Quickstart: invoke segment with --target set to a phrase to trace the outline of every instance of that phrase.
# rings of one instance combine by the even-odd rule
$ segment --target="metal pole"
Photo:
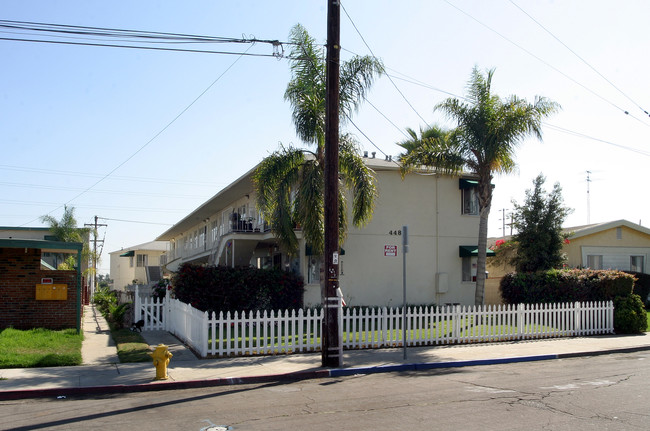
[[[339,232],[338,195],[339,150],[339,72],[340,50],[340,5],[338,0],[328,0],[327,45],[326,68],[326,99],[324,165],[324,179],[325,183],[324,198],[324,277],[321,293],[324,312],[322,338],[322,366],[327,367],[342,367],[342,343],[339,322],[339,316],[341,312],[340,302],[337,295],[338,283],[338,252],[339,248],[338,239]]]
[[[403,250],[402,254],[403,258],[403,326],[403,359],[406,360],[407,358],[407,336],[408,332],[407,315],[406,309],[407,305],[406,284],[406,254],[408,251],[408,226],[402,226],[402,236]]]

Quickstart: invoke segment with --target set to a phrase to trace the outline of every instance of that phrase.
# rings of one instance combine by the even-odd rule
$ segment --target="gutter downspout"
[[[82,250],[83,249],[79,248],[77,254],[77,290],[76,288],[77,296],[76,317],[76,321],[77,333],[80,334],[81,332],[81,301],[82,303],[81,294],[81,268]]]
[[[439,281],[437,275],[439,272],[439,216],[438,195],[439,197],[438,188],[439,177],[437,174],[435,177],[435,198],[434,202],[435,206],[435,247],[436,251],[435,258],[435,273],[434,271],[436,282],[436,303],[439,307],[440,303],[440,293],[439,291],[440,287],[438,284]]]

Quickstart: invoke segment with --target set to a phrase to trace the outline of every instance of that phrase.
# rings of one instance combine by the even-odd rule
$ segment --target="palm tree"
[[[91,257],[91,253],[88,247],[87,241],[87,237],[90,232],[90,228],[78,228],[76,220],[74,216],[74,207],[70,207],[64,206],[64,212],[60,221],[50,215],[40,216],[40,222],[48,224],[51,233],[58,241],[65,242],[76,242],[83,243],[82,258],[85,262]],[[73,269],[76,265],[76,260],[73,256],[69,256],[59,265],[59,269]]]
[[[494,69],[486,71],[485,76],[475,66],[468,84],[468,97],[462,101],[455,98],[449,98],[434,107],[456,122],[456,128],[448,132],[423,130],[419,139],[413,132],[412,139],[399,145],[408,150],[400,156],[404,173],[418,166],[427,166],[436,168],[439,172],[447,174],[459,174],[464,171],[472,172],[478,178],[479,228],[475,304],[483,305],[488,221],[491,205],[493,188],[492,183],[494,173],[511,173],[515,167],[515,150],[523,139],[530,135],[542,139],[542,119],[561,109],[557,103],[543,97],[536,97],[532,104],[513,95],[503,100],[496,95],[491,94],[491,85]]]
[[[324,166],[326,86],[325,81],[325,52],[299,23],[291,30],[290,39],[292,44],[290,65],[292,77],[286,88],[285,97],[292,107],[292,117],[297,136],[314,150],[283,147],[264,159],[255,173],[254,178],[258,207],[270,224],[272,231],[289,254],[295,254],[299,244],[293,228],[299,224],[307,242],[317,254],[322,254],[324,243]],[[339,198],[339,238],[343,241],[347,228],[345,190],[352,191],[352,221],[355,226],[361,226],[370,220],[376,196],[376,188],[373,173],[364,163],[358,152],[357,144],[351,135],[343,134],[339,143],[340,187]],[[340,65],[340,89],[341,123],[345,122],[358,108],[373,82],[383,71],[382,63],[373,57],[355,57]]]

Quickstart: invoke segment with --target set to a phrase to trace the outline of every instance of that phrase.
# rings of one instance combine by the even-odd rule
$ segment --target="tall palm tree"
[[[77,221],[74,215],[75,208],[64,206],[64,212],[60,221],[50,215],[40,216],[40,222],[49,224],[50,233],[61,242],[76,242],[83,243],[82,258],[85,262],[91,257],[91,253],[88,247],[87,237],[90,232],[90,228],[81,228],[77,227]],[[64,266],[59,269],[73,269],[76,265],[76,260],[74,256],[70,256],[60,264]]]
[[[561,109],[557,103],[543,97],[536,97],[532,104],[513,95],[503,100],[490,92],[494,69],[486,71],[485,76],[474,66],[468,85],[468,97],[462,101],[455,98],[449,98],[434,107],[456,122],[456,127],[447,133],[440,134],[438,130],[434,133],[429,130],[422,131],[420,139],[413,133],[412,139],[401,144],[407,151],[399,157],[405,172],[422,165],[436,168],[439,172],[449,174],[459,174],[465,170],[478,176],[479,229],[475,304],[483,305],[488,222],[492,199],[492,182],[494,173],[511,173],[515,167],[515,150],[524,138],[531,135],[542,140],[542,119]]]
[[[257,202],[259,209],[270,222],[271,229],[282,246],[292,255],[297,251],[298,243],[294,227],[299,224],[306,240],[319,255],[324,251],[324,161],[325,133],[326,68],[324,51],[307,32],[305,28],[298,24],[291,31],[290,40],[292,44],[290,65],[292,77],[287,86],[284,98],[291,104],[293,121],[297,136],[314,149],[301,149],[283,146],[264,160],[254,174],[254,184],[258,195]],[[376,188],[373,173],[363,162],[353,137],[342,133],[339,144],[339,164],[341,188],[339,194],[339,237],[343,241],[347,229],[345,189],[352,191],[352,221],[355,226],[361,226],[370,220],[376,196]],[[372,57],[355,57],[340,65],[340,120],[343,124],[359,107],[375,78],[381,75],[383,68],[381,62]]]

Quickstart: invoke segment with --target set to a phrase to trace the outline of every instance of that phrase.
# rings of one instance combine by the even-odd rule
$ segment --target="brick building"
[[[10,326],[18,329],[43,328],[54,329],[75,328],[81,330],[82,301],[81,294],[81,273],[79,268],[75,271],[51,270],[41,264],[42,252],[76,254],[77,262],[81,261],[82,243],[74,243],[42,240],[0,239],[0,330]]]

